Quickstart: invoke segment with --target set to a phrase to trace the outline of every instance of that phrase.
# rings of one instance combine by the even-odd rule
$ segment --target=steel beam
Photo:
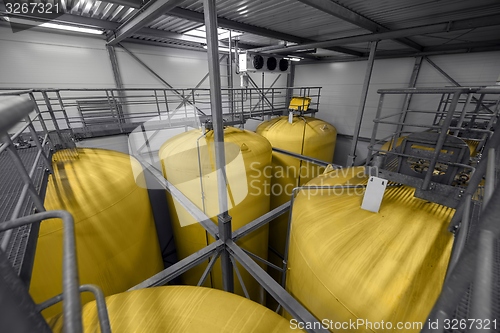
[[[403,128],[403,123],[405,122],[413,94],[406,94],[403,104],[402,111],[401,115],[398,122],[402,124],[397,125],[396,133],[396,137],[392,139],[395,144],[400,135]],[[416,84],[421,67],[423,57],[415,57],[415,62],[410,79],[409,83],[408,88],[414,88]]]
[[[106,0],[106,2],[112,3],[129,7],[133,8],[138,9],[140,8],[143,2],[144,1],[138,0]]]
[[[265,37],[299,43],[310,43],[314,42],[313,40],[292,35],[264,28],[238,22],[222,18],[218,18],[218,25],[223,28],[246,32]],[[195,22],[204,23],[203,14],[198,12],[177,7],[171,10],[168,14],[174,16],[186,19]],[[362,56],[364,53],[341,47],[333,47],[328,49],[338,52],[358,56]]]
[[[367,64],[366,72],[362,90],[361,98],[358,110],[355,126],[355,130],[353,135],[353,139],[347,161],[347,166],[354,166],[355,161],[356,157],[356,150],[364,112],[372,72],[374,63],[376,50],[379,41],[375,41],[371,42],[370,49],[370,55]]]
[[[322,167],[326,167],[330,166],[334,168],[334,169],[338,169],[342,168],[342,166],[331,163],[333,162],[328,162],[324,161],[314,158],[297,153],[274,147],[273,146],[272,151],[273,151],[290,156],[294,157],[300,160],[312,163]]]
[[[216,4],[215,0],[204,0],[203,3],[206,32],[210,88],[210,97],[212,112],[212,119],[214,135],[215,155],[215,165],[217,177],[217,181],[219,210],[218,218],[219,236],[224,243],[231,239],[231,218],[228,213],[227,191],[225,166],[226,166],[224,142],[224,135],[221,87],[220,68],[220,64],[218,60],[218,27],[216,11]],[[226,250],[221,253],[221,260],[223,289],[233,293],[234,289],[233,270],[229,255]]]
[[[124,41],[129,42],[146,43],[165,47],[166,46],[175,47],[190,48],[197,51],[206,51],[202,46],[207,43],[204,38],[189,36],[164,30],[143,27],[133,35],[158,38],[174,41],[181,41],[186,43],[186,45],[170,45],[160,42],[148,41],[137,39],[128,38]],[[14,17],[44,22],[47,21],[47,22],[76,25],[75,24],[89,27],[98,28],[105,30],[116,30],[120,25],[120,23],[116,22],[70,14],[65,14],[52,20],[49,20],[45,17],[40,16],[35,13],[28,14],[8,14],[9,17]],[[255,48],[255,45],[240,43],[240,48],[245,49],[251,49]],[[224,47],[229,46],[227,42],[222,41],[218,43]]]
[[[204,115],[203,111],[198,108],[192,103],[188,100],[185,99],[187,98],[178,91],[152,69],[134,54],[126,48],[123,45],[119,44],[120,47],[135,60],[149,72],[166,86],[171,89],[179,96],[189,104],[193,106],[200,114]]]
[[[293,88],[295,80],[295,65],[293,61],[291,61],[290,68],[290,69],[287,75],[287,87],[290,89],[287,89],[286,96],[286,103],[285,107],[288,107],[290,103],[293,93]]]
[[[145,26],[154,20],[177,6],[183,2],[183,0],[156,0],[150,5],[131,19],[126,22],[113,31],[111,36],[108,40],[107,45],[115,45],[120,42],[126,38],[131,36]]]
[[[258,229],[264,225],[275,219],[276,217],[280,216],[289,210],[290,205],[290,201],[288,201],[283,204],[277,207],[269,212],[250,222],[238,229],[232,233],[232,241],[236,241]]]
[[[106,47],[110,60],[114,78],[116,88],[120,89],[124,88],[121,75],[115,50],[115,47],[107,45]],[[125,95],[123,91],[119,90],[117,92],[119,98],[122,103],[117,105],[117,110],[119,113],[119,122],[125,122],[124,117],[124,112],[123,108],[124,108]]]
[[[500,14],[496,14],[470,19],[466,19],[427,25],[413,27],[385,32],[360,35],[340,38],[325,41],[309,43],[277,49],[273,50],[273,53],[288,53],[301,50],[307,48],[325,48],[360,43],[407,37],[432,33],[457,31],[461,30],[500,25]]]
[[[500,50],[500,45],[491,45],[479,47],[467,48],[465,44],[457,44],[457,47],[450,45],[450,48],[445,50],[429,48],[424,52],[415,52],[403,50],[387,51],[377,52],[376,56],[378,60],[385,59],[401,58],[423,56],[442,55],[466,53],[488,52]],[[304,60],[296,64],[303,65],[323,63],[353,62],[356,61],[366,61],[369,57],[365,55],[361,57],[321,57],[313,61],[309,60]]]
[[[434,68],[448,80],[456,86],[458,87],[462,87],[462,85],[455,80],[449,75],[441,68],[435,63],[430,59],[427,57],[425,57],[425,60]],[[472,96],[472,101],[476,102],[492,113],[494,112],[489,109],[489,108],[476,98],[477,97]]]
[[[152,287],[165,285],[170,281],[175,278],[206,260],[219,251],[225,244],[220,240],[215,241],[217,242],[212,243],[200,250],[179,261],[166,269],[149,278],[137,285],[129,289],[129,291]]]
[[[307,5],[345,21],[372,32],[385,32],[390,31],[389,29],[339,4],[330,0],[297,0]],[[423,47],[417,43],[407,38],[397,38],[396,41],[408,47],[421,51]]]
[[[317,319],[270,276],[249,256],[237,245],[231,240],[227,242],[227,249],[235,259],[259,282],[269,294],[281,304],[286,311],[287,311],[300,322],[313,324],[314,322],[319,324]],[[315,325],[312,327],[320,327],[318,328],[307,329],[308,332],[328,332],[323,325]]]

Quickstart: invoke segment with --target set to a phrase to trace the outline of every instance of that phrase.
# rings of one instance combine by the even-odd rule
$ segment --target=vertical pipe
[[[482,207],[483,211],[487,205],[493,194],[495,187],[496,183],[495,176],[495,159],[496,161],[495,154],[495,148],[489,148],[488,150],[487,163],[485,179],[485,190]]]
[[[471,303],[470,318],[486,320],[487,319],[491,320],[495,317],[492,312],[493,300],[492,296],[494,287],[494,276],[495,246],[497,241],[494,233],[489,230],[480,230],[478,243],[476,268],[474,276],[472,298]],[[475,325],[469,332],[475,333],[486,332],[488,331],[493,332],[493,330],[479,328]]]
[[[481,230],[479,236],[478,260],[476,266],[473,291],[472,296],[471,318],[484,319],[482,320],[491,318],[491,310],[492,304],[491,293],[491,289],[493,285],[493,272],[495,244],[496,242],[495,236],[488,230]],[[488,152],[486,173],[485,194],[483,201],[483,211],[493,194],[495,183],[495,148],[489,148]],[[465,240],[467,236],[468,220],[469,216],[465,216],[470,212],[470,203],[471,195],[467,195],[468,204],[465,208],[461,226],[459,230],[459,239],[457,239],[457,250],[456,258],[450,262],[449,274],[456,263],[465,244]],[[483,332],[483,330],[475,327],[470,332]],[[452,256],[452,260],[456,256]]]
[[[466,195],[466,199],[461,222],[460,227],[457,232],[456,237],[453,248],[446,276],[446,280],[447,280],[454,268],[458,261],[461,255],[466,244],[469,231],[470,219],[471,208],[472,202],[472,195]]]
[[[350,151],[347,161],[347,166],[353,166],[355,162],[356,156],[356,150],[364,112],[372,72],[375,58],[375,54],[378,43],[378,41],[372,41],[370,44],[370,50],[365,77],[362,89],[362,93],[359,107],[355,125],[355,130],[353,136],[353,140]]]
[[[288,74],[287,75],[287,87],[286,98],[283,115],[288,115],[288,108],[291,100],[293,96],[293,89],[295,77],[295,66],[292,61],[290,65],[290,70]]]
[[[232,50],[232,30],[229,30],[229,37],[228,46],[229,50],[228,59],[228,83],[229,101],[230,105],[229,110],[233,117],[234,119],[234,103],[233,84],[234,84],[233,79],[233,66],[232,61],[233,63]]]
[[[228,213],[228,209],[226,185],[224,138],[222,112],[221,84],[220,73],[220,64],[218,60],[218,40],[216,6],[216,0],[204,0],[203,3],[206,32],[208,61],[210,85],[210,96],[212,111],[212,117],[214,136],[218,191],[219,213],[218,217],[219,237],[224,242],[231,239],[232,228],[231,225],[231,218]],[[233,292],[234,286],[232,266],[228,252],[225,249],[221,254],[221,261],[223,280],[223,287],[225,291]]]

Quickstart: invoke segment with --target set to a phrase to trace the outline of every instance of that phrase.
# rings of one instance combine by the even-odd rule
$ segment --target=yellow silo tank
[[[228,182],[227,191],[229,214],[232,218],[233,231],[269,211],[270,200],[267,188],[270,180],[265,178],[265,172],[269,172],[271,160],[271,146],[266,139],[252,132],[227,126],[224,133],[226,168]],[[164,176],[199,208],[216,223],[219,211],[217,181],[215,165],[214,139],[212,130],[204,131],[196,129],[178,135],[166,141],[161,147],[159,153]],[[178,257],[182,259],[194,253],[214,241],[189,213],[175,200],[167,194]],[[265,259],[267,258],[268,238],[268,227],[264,226],[257,231],[241,239],[238,243],[245,249]],[[238,265],[246,287],[252,299],[259,302],[264,302],[264,290],[242,267]],[[206,262],[193,268],[182,276],[183,284],[196,285],[207,265]],[[204,285],[222,289],[222,282],[220,264],[217,262]],[[235,275],[235,292],[243,296],[243,291]]]
[[[128,155],[110,150],[81,148],[77,150],[78,156],[67,150],[58,151],[53,156],[54,175],[50,175],[44,204],[47,210],[57,210],[61,209],[69,211],[74,217],[80,284],[96,284],[101,288],[106,296],[125,291],[163,269],[163,264],[148,194],[144,186],[144,180],[142,174],[137,180],[134,176],[133,169],[141,168],[140,163]],[[62,250],[63,228],[62,221],[57,218],[41,222],[30,288],[30,292],[35,302],[39,303],[62,292]],[[42,312],[48,317],[63,311],[60,303]],[[82,304],[95,299],[89,293],[81,293]]]
[[[402,331],[409,332],[419,332],[440,292],[445,276],[452,246],[453,236],[446,229],[455,210],[414,197],[414,189],[406,186],[387,187],[379,213],[374,213],[360,208],[365,189],[301,190],[297,196],[293,208],[286,289],[320,320],[327,319],[338,323],[361,320],[372,323],[372,327],[360,326],[357,330],[349,329],[345,331],[368,332]],[[318,177],[307,184],[324,186],[350,184],[366,184],[367,179],[363,174],[363,168],[357,167],[332,171]],[[397,329],[398,322],[412,326]],[[386,324],[385,329],[379,325],[383,320]],[[393,325],[391,330],[387,325]]]
[[[337,134],[336,127],[322,120],[315,118],[294,116],[291,124],[288,117],[282,116],[264,122],[257,127],[256,132],[268,139],[272,147],[281,149],[329,162],[333,160]],[[293,188],[302,185],[322,173],[324,168],[318,166],[281,153],[273,152],[272,164],[273,168],[272,184],[270,188],[271,198],[271,210],[290,200]],[[284,253],[286,233],[288,221],[288,214],[284,214],[270,223],[269,232],[270,236],[269,240],[270,246],[280,254]],[[282,259],[278,258],[275,253],[269,252],[270,261],[280,266],[282,265]],[[271,270],[271,274],[275,275],[277,271]]]
[[[275,333],[296,332],[300,331],[291,327],[290,322],[269,309],[238,295],[209,288],[186,286],[164,286],[137,290],[106,297],[106,303],[112,332],[123,333],[141,332],[148,333],[178,333],[182,332],[195,333]],[[100,332],[97,311],[95,302],[91,302],[83,307],[83,326],[85,332]],[[61,316],[52,318],[49,322],[53,332],[62,332],[63,321]]]

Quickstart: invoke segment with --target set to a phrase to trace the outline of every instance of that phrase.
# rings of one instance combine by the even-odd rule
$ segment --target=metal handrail
[[[68,211],[48,211],[11,220],[0,224],[0,232],[19,227],[25,225],[35,223],[52,218],[58,218],[62,219],[64,225],[63,234],[63,301],[64,331],[70,333],[78,333],[83,332],[81,308],[81,302],[79,292],[79,283],[77,263],[75,234],[73,217]]]

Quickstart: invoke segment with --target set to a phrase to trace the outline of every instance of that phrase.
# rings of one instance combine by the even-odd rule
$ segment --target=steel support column
[[[216,4],[216,0],[204,0],[203,3],[206,32],[208,61],[210,85],[210,91],[215,150],[215,158],[217,174],[218,191],[219,213],[218,217],[219,237],[225,243],[231,240],[232,227],[231,218],[228,213],[227,192],[225,167],[226,163],[225,158],[224,139],[222,111],[221,81],[220,76],[220,64],[218,60],[218,36],[217,27]],[[233,272],[231,260],[228,252],[224,250],[221,254],[221,260],[223,283],[223,289],[232,293],[234,289]]]
[[[233,90],[232,90],[234,86],[233,77],[233,62],[232,49],[233,45],[232,36],[232,30],[229,30],[229,37],[228,44],[229,52],[227,62],[227,74],[228,84],[229,110],[232,115],[234,111],[234,97]]]
[[[115,47],[107,45],[106,47],[110,60],[114,78],[116,88],[120,89],[124,88],[121,75],[115,50]],[[124,112],[123,108],[122,103],[118,103],[119,119],[120,122],[125,122],[124,117]],[[125,97],[123,91],[118,90],[117,94],[121,102],[125,101]]]
[[[295,78],[295,64],[291,61],[289,74],[288,72],[287,77],[287,87],[290,89],[287,89],[286,98],[286,102],[285,109],[286,109],[290,102],[292,97],[293,97],[293,89]],[[283,115],[288,115],[286,114],[285,114]]]
[[[403,123],[405,122],[407,114],[411,101],[413,94],[406,94],[404,100],[402,109],[402,113],[400,117],[398,122],[402,124],[397,124],[396,136],[393,140],[395,146],[397,139],[401,136],[401,132],[403,128]],[[423,58],[424,57],[420,56],[415,58],[415,62],[410,80],[408,88],[414,88],[416,84],[420,70]]]
[[[353,143],[352,141],[350,152],[347,159],[347,166],[353,166],[355,162],[356,156],[356,150],[364,112],[372,72],[373,68],[378,41],[373,41],[370,45],[370,53],[367,65],[365,77],[362,89],[362,92],[355,125],[355,130],[353,136]]]

